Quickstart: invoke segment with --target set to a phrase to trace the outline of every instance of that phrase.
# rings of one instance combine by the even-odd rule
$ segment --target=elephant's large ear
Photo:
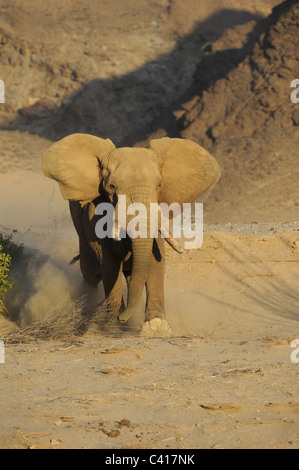
[[[163,184],[160,196],[159,203],[164,202],[169,205],[174,202],[179,202],[182,208],[182,203],[188,203],[192,202],[201,194],[205,191],[212,188],[218,181],[220,177],[220,168],[214,157],[197,143],[186,139],[172,138],[164,137],[166,138],[157,139],[150,141],[150,148],[156,152],[160,157],[162,168],[161,168]]]
[[[83,205],[99,196],[99,188],[101,177],[100,162],[116,148],[110,139],[102,139],[92,135],[77,133],[66,137],[53,144],[42,156],[42,168],[45,175],[57,181],[59,185],[61,193],[64,199],[79,201]]]

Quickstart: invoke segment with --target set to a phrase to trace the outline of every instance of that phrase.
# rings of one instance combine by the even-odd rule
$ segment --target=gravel
[[[232,223],[224,224],[212,224],[208,225],[204,224],[204,232],[217,231],[221,231],[234,233],[245,234],[268,234],[274,232],[286,230],[290,230],[299,231],[299,221],[295,222],[280,222],[266,223],[254,222],[247,224],[230,224]]]

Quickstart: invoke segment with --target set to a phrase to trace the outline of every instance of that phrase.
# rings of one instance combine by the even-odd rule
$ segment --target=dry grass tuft
[[[120,332],[116,324],[116,314],[112,315],[107,306],[106,301],[99,305],[92,311],[87,311],[84,307],[85,295],[71,302],[66,306],[57,306],[51,310],[41,319],[33,321],[29,324],[20,328],[16,331],[8,332],[1,336],[6,343],[25,343],[37,340],[46,340],[69,339],[75,337],[82,336],[85,332],[97,333],[101,332],[105,335],[105,332],[114,333]]]

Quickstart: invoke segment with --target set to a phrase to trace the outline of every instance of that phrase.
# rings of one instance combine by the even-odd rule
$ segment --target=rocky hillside
[[[222,180],[212,195],[206,212],[208,217],[214,217],[219,221],[259,221],[298,220],[299,212],[298,158],[299,138],[299,105],[290,102],[291,80],[298,78],[299,62],[299,2],[287,1],[276,8],[269,20],[269,27],[260,37],[252,51],[238,67],[208,90],[203,95],[185,115],[185,127],[181,133],[182,137],[194,139],[209,147],[221,163],[223,170]]]
[[[222,168],[222,178],[205,204],[205,222],[237,222],[298,220],[299,192],[297,162],[299,135],[299,106],[290,101],[290,82],[298,77],[299,63],[299,1],[255,0],[226,0],[207,3],[200,0],[158,0],[154,2],[126,0],[67,0],[62,3],[55,0],[49,4],[39,0],[29,2],[0,0],[0,71],[6,86],[6,104],[0,106],[0,136],[3,142],[0,157],[6,172],[11,164],[39,169],[39,154],[50,142],[73,132],[86,132],[111,139],[118,145],[145,146],[151,138],[167,135],[192,139],[210,150],[217,158]]]
[[[168,135],[186,138],[196,141],[208,149],[216,156],[222,167],[222,178],[205,204],[205,213],[206,221],[235,222],[298,220],[299,213],[298,156],[299,132],[299,105],[291,102],[290,95],[293,90],[290,85],[294,78],[298,78],[299,62],[299,2],[292,0],[287,0],[275,8],[270,16],[254,23],[254,29],[249,29],[246,41],[240,42],[240,25],[227,29],[218,39],[206,45],[203,58],[197,67],[192,85],[179,102],[166,110],[154,124],[150,133],[145,140],[139,141],[137,145],[147,145],[150,138]]]
[[[239,1],[237,6],[232,0],[216,1],[209,5],[201,1],[158,0],[154,2],[126,0],[84,0],[59,2],[55,0],[50,4],[37,0],[26,4],[21,0],[11,3],[1,0],[0,5],[1,20],[0,27],[0,63],[2,77],[7,85],[7,103],[0,116],[3,126],[32,132],[54,140],[74,131],[90,132],[104,137],[108,136],[120,144],[132,142],[138,134],[144,137],[150,131],[150,127],[162,112],[183,96],[192,85],[194,74],[203,57],[205,47],[231,28],[238,28],[238,42],[241,46],[248,32],[254,28],[256,22],[270,11],[275,1],[251,2]]]
[[[299,125],[299,106],[294,106],[290,99],[290,83],[294,78],[298,78],[299,64],[299,5],[297,1],[288,0],[275,8],[268,20],[264,23],[267,27],[265,32],[260,35],[252,50],[241,63],[213,85],[206,88],[207,76],[202,71],[202,63],[198,67],[195,74],[193,89],[205,90],[183,106],[186,111],[182,119],[182,131],[180,136],[200,141],[206,146],[223,139],[253,135],[257,131],[270,131]],[[217,55],[226,61],[229,56],[226,52],[217,51],[217,40],[206,60],[212,55],[212,63],[217,69]],[[234,54],[232,49],[229,54]]]
[[[292,79],[298,78],[299,62],[299,5],[297,1],[288,0],[277,6],[269,17],[259,22],[249,37],[243,49],[236,48],[234,41],[234,30],[226,31],[223,37],[211,44],[196,71],[193,84],[189,92],[189,99],[180,106],[173,114],[178,116],[176,135],[194,140],[206,147],[216,156],[222,167],[222,178],[207,202],[205,213],[207,222],[211,220],[237,222],[288,220],[298,220],[299,213],[298,156],[299,134],[299,104],[292,103],[290,99]],[[162,135],[168,133],[162,126],[152,135]],[[209,85],[208,69],[212,72],[210,76],[215,82]],[[212,71],[220,71],[219,79]]]

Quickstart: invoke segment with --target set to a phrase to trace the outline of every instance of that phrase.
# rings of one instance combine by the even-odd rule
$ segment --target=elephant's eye
[[[109,184],[110,189],[114,191],[116,190],[116,185],[113,184]]]

